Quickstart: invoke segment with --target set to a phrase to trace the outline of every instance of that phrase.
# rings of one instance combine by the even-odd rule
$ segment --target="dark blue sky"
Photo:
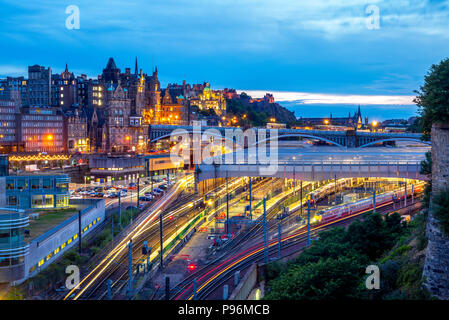
[[[413,95],[413,90],[417,89],[429,67],[449,55],[449,1],[413,0],[312,0],[177,0],[140,0],[136,1],[100,0],[53,0],[0,0],[1,42],[0,59],[0,75],[26,74],[26,66],[33,64],[49,65],[57,72],[63,71],[66,61],[76,74],[83,72],[91,76],[99,75],[111,55],[122,70],[128,66],[133,68],[136,55],[140,66],[149,74],[153,64],[157,64],[162,84],[185,80],[192,82],[209,80],[214,88],[230,87],[247,90],[280,91],[339,94],[378,95]],[[80,10],[80,30],[68,30],[64,24],[68,15],[65,11],[68,5],[77,5]],[[367,26],[366,8],[370,5],[378,6],[380,14],[380,28],[372,31]]]

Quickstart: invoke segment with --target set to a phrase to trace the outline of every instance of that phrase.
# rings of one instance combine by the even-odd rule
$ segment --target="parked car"
[[[154,197],[150,195],[148,196],[143,196],[139,197],[139,200],[142,201],[149,201],[153,200]]]

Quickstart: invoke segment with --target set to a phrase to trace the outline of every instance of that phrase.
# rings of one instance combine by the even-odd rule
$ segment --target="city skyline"
[[[5,46],[17,54],[12,58],[7,51],[1,53],[0,75],[25,75],[27,65],[39,64],[52,67],[56,72],[63,71],[66,62],[76,74],[85,73],[90,76],[97,74],[107,58],[113,55],[119,67],[132,66],[136,55],[139,59],[139,66],[150,71],[156,64],[161,71],[161,83],[166,84],[185,79],[189,82],[200,83],[208,80],[218,88],[231,87],[243,90],[258,90],[268,92],[286,92],[332,94],[336,96],[352,94],[373,98],[373,105],[380,94],[408,100],[422,83],[422,75],[426,73],[430,65],[442,59],[441,53],[448,47],[447,34],[448,2],[415,0],[398,3],[382,1],[316,1],[309,3],[283,1],[279,4],[267,3],[255,8],[253,1],[226,3],[198,1],[182,7],[182,12],[177,12],[175,5],[183,2],[148,3],[141,1],[125,4],[119,1],[98,1],[94,4],[83,1],[76,3],[80,11],[80,30],[68,30],[65,25],[68,15],[64,12],[71,2],[57,3],[51,0],[38,3],[20,3],[2,0],[4,27],[1,32]],[[379,8],[379,27],[372,29],[367,28],[368,8],[371,4]]]

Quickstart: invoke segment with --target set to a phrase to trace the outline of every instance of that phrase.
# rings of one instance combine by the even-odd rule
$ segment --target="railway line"
[[[236,270],[243,271],[252,264],[263,260],[265,247],[264,243],[260,243],[245,250],[222,262],[216,261],[205,267],[189,277],[190,284],[186,281],[174,289],[172,298],[177,300],[188,299],[193,299],[193,279],[197,277],[197,284],[198,288],[197,292],[196,299],[205,299],[211,295],[215,290],[229,280]],[[291,248],[298,246],[295,251],[304,247],[307,236],[307,231],[305,227],[301,227],[300,230],[295,231],[281,239],[282,247],[284,254]],[[311,227],[311,233],[316,232],[340,225],[345,225],[350,223],[364,213],[370,211],[370,209],[352,213],[352,214],[330,222]],[[385,214],[396,210],[392,201],[376,208],[379,213]],[[276,252],[278,243],[277,239],[269,242],[269,256]],[[411,203],[406,209],[410,209],[416,206]]]
[[[106,258],[109,262],[100,270],[100,275],[93,281],[88,282],[88,287],[81,292],[69,292],[64,299],[103,299],[107,293],[107,288],[106,281],[110,279],[112,282],[111,288],[113,292],[112,296],[120,294],[128,278],[128,260],[127,251],[124,250],[127,243],[123,240],[132,237],[133,241],[133,253],[138,253],[133,255],[133,268],[146,257],[140,254],[144,241],[148,242],[149,247],[159,248],[159,225],[158,214],[154,214],[152,219],[136,233],[132,231],[135,225],[140,225],[143,221],[139,220],[134,223],[132,227],[122,237],[111,244],[111,252],[102,258],[103,263]],[[193,199],[194,195],[186,198],[177,198],[171,203],[164,206],[167,207],[174,207],[174,209],[165,213],[163,217],[164,229],[164,234],[168,236],[176,232],[177,225],[181,225],[186,222],[193,215],[197,214],[200,211],[192,212],[195,208],[200,199]],[[121,245],[120,255],[112,249],[118,245]],[[98,269],[101,263],[99,263],[93,270]],[[237,197],[235,203],[240,199]],[[163,209],[159,208],[158,213]],[[220,187],[215,190],[224,188]],[[168,218],[173,216],[173,219]]]

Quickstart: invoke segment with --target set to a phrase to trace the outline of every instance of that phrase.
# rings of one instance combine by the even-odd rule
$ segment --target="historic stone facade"
[[[427,226],[428,246],[427,248],[423,276],[425,280],[425,285],[431,293],[441,299],[449,300],[449,237],[443,234],[440,229],[437,221],[434,217],[430,208]],[[436,194],[441,191],[449,188],[449,124],[442,125],[434,125],[431,132],[432,142],[432,194]]]

